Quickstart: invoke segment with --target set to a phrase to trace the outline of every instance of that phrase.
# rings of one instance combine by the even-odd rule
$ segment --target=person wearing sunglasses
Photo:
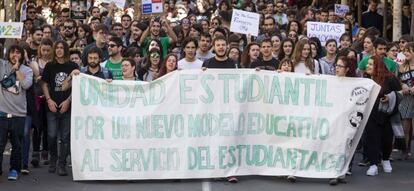
[[[115,80],[122,80],[122,76],[121,63],[123,58],[121,52],[122,54],[123,45],[122,47],[123,42],[121,38],[114,36],[109,39],[108,45],[109,59],[105,61],[101,64],[102,67],[107,69],[112,72],[114,81]]]
[[[152,81],[158,77],[158,76],[162,61],[161,52],[160,50],[156,48],[152,48],[148,53],[147,57],[146,62],[142,68],[137,72],[138,78],[139,80],[148,82]]]
[[[66,41],[66,44],[67,42],[70,48],[71,48],[74,46],[75,42],[77,39],[76,32],[77,28],[76,23],[73,19],[66,19],[63,25],[63,34],[62,39]]]
[[[22,158],[22,148],[25,119],[27,115],[27,110],[26,91],[32,86],[33,80],[33,71],[28,67],[24,65],[24,52],[23,48],[17,45],[12,45],[9,49],[6,55],[7,60],[0,60],[0,128],[0,174],[2,174],[2,167],[3,154],[9,136],[12,147],[12,152],[10,158],[10,169],[8,173],[8,180],[18,180],[18,174],[21,170]]]

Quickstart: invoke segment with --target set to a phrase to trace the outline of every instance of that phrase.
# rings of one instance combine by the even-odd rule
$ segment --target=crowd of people
[[[73,76],[82,73],[108,80],[127,80],[152,81],[176,70],[219,68],[237,69],[246,68],[284,72],[304,73],[310,75],[335,75],[339,77],[370,78],[381,86],[381,91],[377,98],[360,144],[363,160],[358,164],[369,167],[365,175],[376,176],[381,166],[385,173],[392,173],[392,167],[390,162],[393,149],[401,151],[401,159],[411,158],[412,119],[414,115],[414,44],[407,21],[411,16],[409,3],[402,6],[402,36],[395,42],[382,35],[383,26],[382,19],[388,10],[379,11],[377,0],[368,1],[360,23],[356,23],[354,9],[343,15],[335,15],[333,1],[315,0],[311,2],[287,0],[191,0],[165,0],[162,14],[143,15],[140,1],[127,1],[126,6],[121,9],[114,4],[92,3],[86,20],[71,19],[68,1],[62,0],[47,3],[42,0],[20,0],[16,7],[17,18],[23,18],[24,28],[22,38],[15,39],[15,43],[7,48],[7,52],[0,64],[0,153],[4,152],[8,139],[12,146],[8,179],[17,181],[19,174],[28,175],[30,168],[48,165],[48,171],[63,176],[69,175],[67,169],[70,152],[71,80]],[[229,29],[233,8],[261,14],[260,34],[256,36],[233,33]],[[329,39],[323,44],[315,37],[307,38],[307,21],[345,24],[345,32],[339,40]],[[333,186],[344,181],[343,177],[329,180]],[[396,103],[394,108],[382,109],[384,104],[392,101]],[[237,177],[228,177],[228,181],[237,182]],[[289,175],[288,180],[294,182],[296,178]],[[351,176],[352,164],[347,174]],[[0,165],[4,158],[0,154]]]

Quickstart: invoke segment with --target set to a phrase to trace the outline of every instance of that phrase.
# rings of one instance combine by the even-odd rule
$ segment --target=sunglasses
[[[151,56],[149,57],[154,58],[158,58],[161,56],[157,53],[153,53],[149,55]]]
[[[33,11],[31,11],[27,13],[31,14],[35,14],[37,12]]]
[[[108,44],[109,47],[112,48],[116,47],[118,45],[114,44]]]
[[[64,29],[73,29],[73,26],[64,26]]]
[[[406,43],[407,41],[400,40],[399,43]]]

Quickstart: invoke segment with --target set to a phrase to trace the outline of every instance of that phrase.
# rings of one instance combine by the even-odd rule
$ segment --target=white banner
[[[23,29],[23,22],[0,22],[0,38],[21,38]]]
[[[108,3],[109,4],[113,2],[114,2],[117,7],[123,9],[125,5],[125,0],[100,0],[104,3]]]
[[[232,18],[230,26],[230,31],[233,32],[249,35],[250,34],[253,36],[258,36],[259,32],[259,29],[260,15],[256,13],[233,9]]]
[[[208,69],[207,71],[195,70],[184,70],[173,72],[153,82],[117,81],[109,82],[82,74],[74,78],[72,94],[71,151],[73,176],[74,180],[167,179],[206,178],[251,175],[269,175],[273,176],[292,175],[300,177],[331,178],[345,174],[348,166],[367,121],[380,87],[369,79],[345,78],[321,75],[313,76],[291,73],[279,73],[268,71],[257,71],[248,69],[230,70],[218,70]]]
[[[327,40],[331,39],[335,39],[338,43],[339,45],[339,40],[342,34],[346,32],[345,29],[345,25],[343,24],[334,23],[314,22],[307,22],[307,36],[308,38],[312,37],[316,37],[320,40],[322,45],[324,46]]]

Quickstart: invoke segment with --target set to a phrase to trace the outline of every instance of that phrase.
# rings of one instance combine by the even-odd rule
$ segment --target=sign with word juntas
[[[256,13],[233,9],[232,18],[230,26],[230,31],[233,32],[249,35],[250,34],[254,36],[258,36],[259,32],[260,15]]]
[[[22,37],[23,27],[23,22],[0,22],[0,38],[20,38]]]
[[[142,14],[162,13],[163,11],[163,5],[162,0],[142,0]]]
[[[333,178],[345,174],[367,121],[380,87],[370,79],[342,78],[331,76],[317,76],[245,69],[235,70],[218,70],[208,69],[207,71],[195,70],[183,70],[174,72],[152,82],[122,81],[114,81],[110,83],[100,79],[82,74],[74,78],[72,93],[71,146],[73,180],[169,179],[206,178],[251,175],[292,175],[300,177],[325,178]]]
[[[316,37],[320,40],[322,45],[324,46],[327,40],[331,39],[335,39],[339,45],[339,40],[342,34],[346,33],[345,29],[345,25],[343,24],[334,23],[314,22],[307,22],[307,36],[308,38],[312,37]]]

